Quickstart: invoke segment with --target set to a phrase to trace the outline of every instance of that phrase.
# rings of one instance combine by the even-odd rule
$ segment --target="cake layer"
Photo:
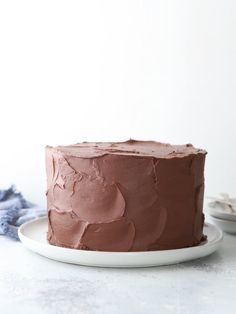
[[[109,251],[139,251],[172,249],[193,246],[199,244],[203,237],[202,233],[204,218],[202,211],[204,187],[204,166],[206,151],[194,148],[191,144],[174,146],[151,141],[138,141],[131,140],[121,143],[84,143],[68,146],[46,147],[46,160],[48,188],[47,192],[48,212],[48,239],[51,244],[78,249]]]

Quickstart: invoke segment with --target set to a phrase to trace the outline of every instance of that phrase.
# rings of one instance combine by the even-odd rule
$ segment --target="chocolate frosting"
[[[204,166],[206,151],[194,147],[190,144],[175,146],[152,141],[140,141],[130,140],[125,142],[115,143],[90,143],[86,142],[68,146],[46,147],[47,191],[48,217],[48,241],[54,245],[78,249],[109,251],[140,251],[182,248],[197,245],[203,238],[203,228],[204,216],[202,212],[204,188]]]

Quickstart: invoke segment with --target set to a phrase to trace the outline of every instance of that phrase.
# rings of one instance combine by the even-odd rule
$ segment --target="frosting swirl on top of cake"
[[[201,149],[195,148],[192,144],[180,145],[174,145],[152,141],[140,141],[131,139],[124,142],[87,142],[79,143],[71,145],[63,146],[57,146],[53,148],[54,151],[61,152],[65,154],[77,157],[88,158],[92,158],[106,155],[107,154],[127,155],[136,156],[134,155],[143,156],[147,156],[159,158],[167,158],[182,157],[187,156],[191,154],[206,154],[206,151]],[[53,147],[47,146],[51,148]]]

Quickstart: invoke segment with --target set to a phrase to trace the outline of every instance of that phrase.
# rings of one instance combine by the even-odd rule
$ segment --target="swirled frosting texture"
[[[120,143],[82,143],[66,146],[46,147],[47,192],[48,216],[48,241],[54,245],[78,249],[109,251],[140,251],[182,248],[197,245],[203,238],[203,230],[204,216],[202,212],[204,188],[204,166],[206,151],[194,148],[191,144],[181,145],[172,145],[149,141],[140,141],[131,140]]]

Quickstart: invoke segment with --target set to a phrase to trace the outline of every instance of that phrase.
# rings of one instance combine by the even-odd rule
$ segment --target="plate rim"
[[[203,243],[200,245],[195,246],[176,249],[163,250],[147,251],[140,251],[124,252],[102,251],[96,251],[86,250],[74,249],[65,247],[61,247],[52,245],[47,242],[43,243],[29,237],[24,234],[24,229],[28,226],[35,223],[40,223],[40,221],[47,221],[47,216],[43,216],[29,221],[21,225],[18,230],[18,235],[24,246],[25,244],[25,240],[29,242],[33,243],[37,245],[50,247],[53,250],[58,250],[66,252],[73,252],[74,254],[95,255],[109,255],[123,255],[127,256],[132,255],[153,255],[159,253],[159,254],[166,253],[180,253],[186,251],[186,250],[191,251],[195,251],[204,247],[208,247],[213,246],[222,241],[223,237],[223,232],[217,225],[206,222],[204,223],[204,227],[210,228],[214,228],[216,232],[217,236],[210,242]]]

